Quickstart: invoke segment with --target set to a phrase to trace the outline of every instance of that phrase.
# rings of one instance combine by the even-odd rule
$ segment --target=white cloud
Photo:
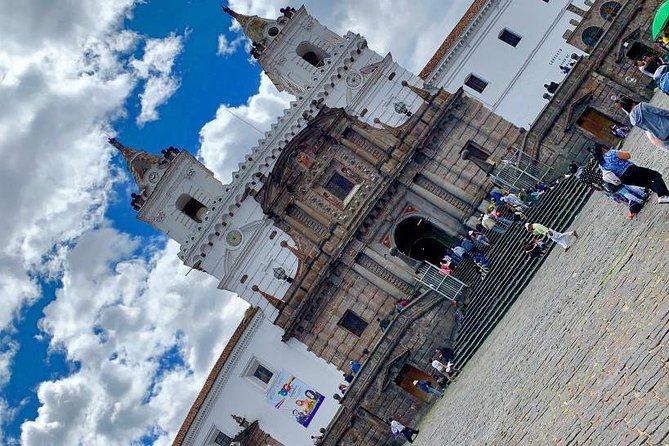
[[[0,90],[0,154],[4,160],[0,167],[0,220],[3,230],[0,236],[0,292],[4,298],[0,313],[0,329],[6,328],[20,307],[38,297],[39,291],[30,274],[36,272],[57,273],[57,264],[66,243],[74,239],[102,218],[107,200],[106,191],[113,180],[108,167],[110,149],[104,143],[110,117],[117,116],[134,82],[118,60],[131,44],[133,34],[114,36],[112,32],[129,11],[132,1],[103,2],[99,5],[75,2],[54,5],[36,1],[0,2],[0,27],[3,31],[3,44],[0,48],[0,62],[4,75]]]
[[[11,368],[14,356],[18,350],[19,344],[15,340],[7,339],[0,342],[0,387],[4,386],[8,382],[11,375]]]
[[[141,105],[141,111],[136,120],[138,125],[141,126],[148,122],[158,120],[159,116],[157,109],[160,105],[164,104],[174,93],[178,88],[179,84],[177,80],[169,76],[162,75],[160,76],[152,76],[147,79],[144,90],[140,95]]]
[[[269,79],[263,74],[260,80],[259,92],[250,98],[246,104],[235,107],[221,105],[217,111],[215,119],[205,124],[200,133],[201,148],[199,154],[207,166],[214,171],[217,177],[225,183],[231,179],[231,173],[237,169],[237,165],[251,149],[263,135],[260,131],[267,131],[278,115],[290,104],[291,95],[278,92]]]
[[[162,441],[172,439],[215,360],[240,319],[247,304],[228,293],[217,289],[215,279],[196,271],[190,272],[178,260],[176,243],[171,242],[147,261],[131,256],[140,241],[110,228],[84,233],[76,246],[66,257],[62,289],[58,291],[57,299],[46,307],[42,327],[51,337],[51,348],[63,349],[69,359],[81,363],[81,369],[67,378],[40,384],[38,395],[41,406],[36,420],[24,423],[21,439],[25,446],[52,444],[126,445],[142,436],[153,426],[168,433]],[[149,396],[148,390],[156,380],[161,355],[176,344],[187,365],[163,372]]]
[[[183,49],[183,37],[173,34],[163,39],[148,39],[145,46],[144,55],[141,60],[133,59],[130,63],[139,78],[146,79],[144,90],[140,95],[141,111],[136,120],[138,125],[142,126],[148,122],[159,119],[157,108],[168,100],[178,88],[179,84],[178,79],[171,75],[175,60]]]
[[[244,40],[244,36],[240,35],[231,41],[228,40],[225,34],[220,34],[218,37],[218,45],[217,54],[221,56],[226,56],[234,54]]]

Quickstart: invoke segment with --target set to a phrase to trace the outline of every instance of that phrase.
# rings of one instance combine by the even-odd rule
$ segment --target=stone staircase
[[[454,271],[455,276],[470,286],[470,293],[464,301],[463,310],[466,318],[452,335],[457,355],[456,366],[460,369],[466,364],[511,306],[539,269],[548,254],[538,259],[528,260],[522,247],[523,243],[531,238],[522,223],[514,223],[505,234],[489,233],[492,245],[485,253],[491,264],[490,271],[483,281],[471,260],[464,260]],[[591,190],[573,178],[561,181],[555,189],[546,193],[540,202],[525,212],[529,222],[537,222],[559,231],[565,230],[569,226],[589,197]],[[549,242],[549,252],[554,244]]]

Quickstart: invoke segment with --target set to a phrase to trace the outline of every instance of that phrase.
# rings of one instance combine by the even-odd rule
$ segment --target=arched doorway
[[[457,238],[451,236],[424,218],[419,216],[412,216],[400,222],[395,229],[394,234],[395,243],[399,251],[415,260],[422,261],[428,261],[434,265],[438,266],[450,247],[455,246],[458,242]]]

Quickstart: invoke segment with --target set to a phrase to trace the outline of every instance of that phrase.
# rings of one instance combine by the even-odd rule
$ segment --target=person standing
[[[425,393],[429,395],[435,395],[440,397],[444,397],[444,392],[441,391],[432,386],[430,382],[426,380],[416,380],[412,382],[418,389]]]
[[[432,367],[443,376],[444,376],[450,385],[456,381],[451,378],[451,374],[460,371],[453,367],[453,363],[449,361],[445,364],[434,358],[431,363]]]
[[[545,254],[544,244],[542,240],[537,239],[533,239],[533,240],[526,242],[524,246],[524,251],[527,256],[529,261],[535,258],[538,258]]]
[[[559,86],[559,84],[553,81],[549,84],[544,84],[544,88],[546,89],[549,94],[554,94],[557,90]]]
[[[483,215],[481,221],[481,225],[486,229],[494,231],[492,232],[502,233],[506,232],[507,228],[500,225],[499,222],[503,225],[510,226],[513,222],[509,220],[502,217],[496,217],[491,213],[487,213]]]
[[[439,361],[445,362],[449,362],[454,360],[456,355],[455,351],[451,348],[447,347],[440,347],[435,349],[435,353],[437,354],[437,358],[441,360]]]
[[[556,231],[538,223],[529,223],[525,225],[528,232],[534,235],[542,237],[546,237],[550,239],[567,251],[569,250],[570,246],[568,241],[571,236],[578,239],[578,235],[576,231],[571,231],[564,233]]]
[[[630,122],[634,126],[638,127],[650,133],[664,144],[669,144],[669,111],[652,106],[644,102],[637,102],[626,96],[623,96],[615,102],[616,106],[628,113]]]
[[[390,417],[390,426],[392,435],[396,438],[400,436],[400,435],[404,435],[409,443],[413,443],[413,436],[418,434],[419,430],[407,427],[402,424],[398,421]]]
[[[632,155],[628,152],[609,149],[605,146],[599,146],[598,161],[602,169],[611,172],[619,178],[622,184],[642,187],[650,189],[658,195],[658,204],[669,204],[669,192],[661,174],[654,170],[636,165],[630,161]]]
[[[361,363],[355,360],[351,360],[349,366],[350,364],[350,369],[352,374],[354,375],[358,373],[360,371],[361,367]]]

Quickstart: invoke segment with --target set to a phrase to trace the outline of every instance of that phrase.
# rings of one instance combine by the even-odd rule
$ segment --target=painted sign
[[[325,397],[303,382],[298,379],[286,370],[282,370],[268,390],[266,394],[266,399],[269,403],[273,404],[275,408],[292,416],[300,424],[307,428],[325,398]]]

